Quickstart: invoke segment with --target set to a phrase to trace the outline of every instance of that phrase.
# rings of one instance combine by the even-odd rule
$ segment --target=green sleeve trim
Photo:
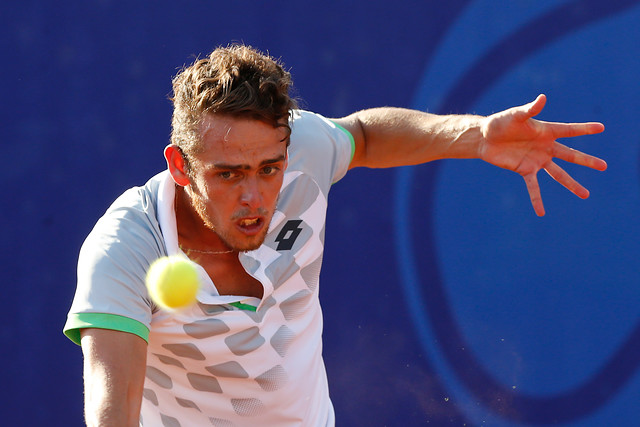
[[[346,129],[334,121],[331,122],[338,128],[348,135],[351,145],[351,157],[350,162],[352,161],[355,154],[355,141],[353,135]]]
[[[257,311],[257,307],[255,307],[251,305],[238,302],[231,302],[233,303],[229,303],[229,305],[233,306],[239,309],[244,310],[255,312]]]
[[[80,329],[89,328],[110,329],[135,334],[148,342],[149,330],[145,325],[136,320],[124,316],[102,313],[81,313],[77,314],[69,314],[67,322],[64,328],[64,333],[71,341],[80,346]]]

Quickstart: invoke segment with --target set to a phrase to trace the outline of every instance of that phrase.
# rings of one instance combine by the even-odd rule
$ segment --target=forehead
[[[253,161],[259,162],[263,160],[283,155],[286,150],[286,140],[288,132],[285,127],[274,127],[259,120],[209,114],[204,116],[199,126],[199,133],[201,137],[202,151],[196,156],[207,163],[224,162],[234,164],[249,164]]]

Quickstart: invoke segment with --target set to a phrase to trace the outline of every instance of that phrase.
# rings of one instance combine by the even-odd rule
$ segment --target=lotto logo
[[[303,220],[289,220],[283,227],[278,235],[275,240],[278,244],[276,250],[278,251],[287,250],[291,250],[297,238],[302,230],[303,229],[299,227]]]

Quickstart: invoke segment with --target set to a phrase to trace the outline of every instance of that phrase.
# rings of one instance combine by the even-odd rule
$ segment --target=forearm
[[[451,115],[441,116],[413,110],[394,108],[376,108],[355,113],[345,118],[341,124],[352,132],[356,145],[356,152],[351,167],[362,166],[378,168],[418,164],[445,158],[478,158],[478,148],[482,138],[481,128],[484,117],[469,115]]]
[[[131,393],[124,390],[119,390],[109,385],[110,380],[101,381],[94,378],[99,377],[94,373],[89,375],[95,380],[87,380],[85,377],[85,420],[88,427],[128,426],[137,427],[139,424],[140,400],[136,399]]]

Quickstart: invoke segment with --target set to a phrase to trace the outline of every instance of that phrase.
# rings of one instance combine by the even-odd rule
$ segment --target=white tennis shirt
[[[322,315],[318,297],[318,287],[324,244],[324,232],[328,193],[331,185],[346,174],[353,152],[353,139],[349,133],[317,114],[295,110],[291,120],[292,129],[289,161],[276,210],[264,243],[258,250],[239,254],[240,260],[246,271],[261,282],[264,288],[263,299],[219,295],[209,276],[200,268],[202,286],[195,305],[171,314],[160,309],[149,299],[144,283],[146,272],[151,262],[163,255],[184,254],[179,250],[173,202],[175,186],[167,171],[152,178],[145,186],[130,189],[115,201],[88,236],[80,252],[77,290],[64,330],[78,344],[80,328],[93,327],[119,330],[136,334],[148,341],[147,366],[141,413],[141,426],[332,426],[335,422],[322,355]]]

